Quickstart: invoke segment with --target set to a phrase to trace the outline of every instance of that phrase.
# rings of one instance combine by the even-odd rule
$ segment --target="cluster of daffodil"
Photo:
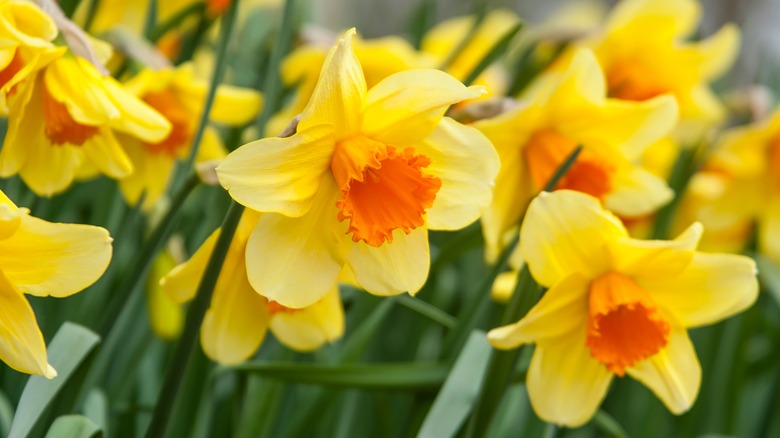
[[[442,255],[441,238],[480,227],[485,263],[496,267],[481,295],[508,304],[503,323],[491,319],[487,340],[499,351],[535,344],[524,379],[533,412],[543,421],[572,428],[584,425],[597,413],[614,377],[632,376],[652,391],[674,415],[691,409],[702,385],[702,369],[687,329],[713,324],[746,310],[758,299],[757,268],[747,250],[780,264],[780,110],[748,125],[725,129],[735,119],[710,86],[730,68],[738,52],[740,32],[731,24],[704,38],[694,38],[702,8],[695,0],[621,0],[608,15],[573,26],[561,19],[519,33],[520,18],[508,10],[485,11],[443,22],[428,30],[416,46],[401,37],[361,38],[353,28],[339,35],[324,31],[301,33],[290,53],[270,53],[273,70],[250,73],[240,86],[222,84],[225,45],[239,10],[235,2],[73,2],[0,0],[0,108],[8,124],[0,156],[0,177],[21,179],[33,199],[67,196],[71,187],[106,177],[115,180],[130,216],[133,212],[159,224],[122,286],[130,293],[145,279],[150,323],[157,336],[179,342],[174,359],[188,363],[194,332],[207,358],[229,367],[256,357],[269,329],[281,344],[299,352],[314,351],[345,336],[345,289],[359,289],[380,297],[420,293],[434,274],[431,259]],[[46,222],[0,194],[0,359],[16,371],[55,378],[33,310],[23,295],[65,297],[88,287],[104,274],[112,257],[111,238],[103,227]],[[187,245],[166,245],[184,199],[172,203],[187,174],[197,175],[232,203],[222,227],[180,237]],[[494,351],[474,398],[470,434],[486,434],[481,402],[497,408],[507,385],[490,393],[491,379],[504,380],[500,354]],[[184,373],[168,373],[149,430],[162,434]],[[206,28],[223,14],[219,53],[211,57]],[[454,322],[469,331],[477,326],[467,312]],[[188,207],[202,213],[217,208],[202,202]],[[156,20],[167,25],[158,33],[150,25]],[[117,324],[109,313],[107,335]],[[203,66],[216,63],[210,79]],[[503,367],[515,370],[517,357]]]

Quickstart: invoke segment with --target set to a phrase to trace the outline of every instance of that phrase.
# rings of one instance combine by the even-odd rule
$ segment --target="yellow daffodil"
[[[750,258],[738,255],[702,253],[695,251],[703,228],[696,223],[672,241],[646,241],[630,238],[619,219],[601,207],[597,199],[585,194],[565,190],[540,195],[530,205],[520,233],[520,248],[532,274],[539,284],[549,289],[527,315],[517,323],[491,330],[487,337],[496,348],[509,349],[528,343],[536,343],[526,382],[532,406],[539,417],[547,421],[572,427],[581,425],[591,418],[606,393],[613,376],[629,375],[647,386],[674,413],[679,414],[689,409],[695,400],[701,381],[701,369],[686,329],[714,323],[746,309],[757,299],[758,288],[755,264]]]
[[[7,115],[6,96],[20,83],[34,71],[62,54],[65,49],[54,46],[52,40],[58,35],[58,30],[52,19],[31,2],[22,0],[7,0],[0,3],[0,114]]]
[[[283,62],[281,68],[281,79],[286,86],[297,86],[294,97],[289,105],[269,120],[266,132],[274,135],[282,132],[291,119],[302,112],[308,103],[317,84],[320,71],[330,48],[330,41],[327,45],[314,43],[302,46],[293,51]],[[411,44],[399,37],[391,36],[382,38],[366,40],[355,37],[353,43],[355,54],[362,67],[367,86],[371,88],[385,78],[397,72],[415,68],[434,67],[434,61],[417,52]]]
[[[144,207],[151,207],[165,191],[176,160],[186,158],[190,151],[194,135],[202,112],[207,91],[207,82],[196,78],[189,63],[179,67],[155,71],[149,69],[144,70],[124,85],[125,89],[167,118],[173,127],[167,136],[156,141],[146,141],[130,135],[122,135],[118,137],[133,165],[134,172],[120,180],[120,187],[128,203],[133,204],[145,193]],[[242,125],[253,119],[260,109],[261,98],[258,92],[222,84],[218,89],[209,117],[214,122],[231,125]],[[226,151],[215,128],[207,125],[195,162],[214,160],[224,157]]]
[[[17,173],[37,195],[49,196],[67,189],[83,160],[87,160],[101,172],[113,178],[123,178],[133,171],[132,163],[117,141],[115,132],[122,132],[150,142],[160,141],[170,133],[171,125],[162,115],[127,92],[114,78],[102,76],[93,65],[81,58],[67,54],[48,64],[25,81],[9,98],[9,110],[8,130],[0,156],[0,176],[7,177]]]
[[[459,80],[464,80],[503,36],[521,20],[512,10],[500,9],[488,12],[474,33],[470,35],[475,17],[471,16],[462,16],[451,19],[438,24],[425,34],[421,44],[421,51],[433,57],[436,61],[437,66],[442,65],[446,62],[445,70]],[[506,75],[500,66],[494,65],[485,70],[473,83],[487,87],[491,96],[499,96],[503,94],[507,85]],[[465,37],[470,39],[454,58],[450,59],[454,50],[459,47]]]
[[[734,128],[724,133],[702,171],[692,179],[689,199],[698,201],[692,212],[694,218],[701,221],[717,233],[711,236],[719,242],[739,249],[746,242],[755,221],[757,225],[759,250],[780,264],[780,109],[776,111],[765,119],[746,126]]]
[[[607,98],[604,76],[592,52],[581,48],[572,57],[568,66],[545,73],[524,93],[522,105],[493,118],[476,122],[473,126],[483,132],[494,144],[501,158],[502,168],[497,179],[494,200],[482,217],[488,259],[494,259],[502,247],[506,235],[517,225],[528,202],[546,183],[566,157],[580,144],[583,149],[576,162],[557,186],[588,193],[602,200],[607,208],[625,217],[641,216],[653,211],[671,199],[672,193],[663,180],[633,164],[646,147],[669,133],[677,122],[677,110],[674,97],[662,96],[643,102],[632,102]]]
[[[46,347],[33,311],[24,294],[42,297],[65,297],[77,293],[92,284],[103,274],[111,258],[111,239],[105,229],[87,225],[52,223],[30,216],[27,209],[18,207],[0,191],[0,359],[13,369],[25,373],[42,375],[52,379],[57,373],[47,362]]]
[[[724,26],[715,34],[704,40],[693,42],[686,40],[696,29],[702,9],[695,0],[623,0],[612,10],[602,34],[583,43],[589,47],[593,48],[605,72],[610,97],[642,101],[667,93],[673,94],[679,103],[681,120],[697,132],[699,125],[706,127],[721,120],[725,114],[723,107],[709,87],[709,83],[721,76],[731,65],[737,54],[739,43],[739,32],[736,26],[729,24]]]
[[[174,256],[168,251],[164,251],[155,258],[150,268],[146,284],[147,306],[150,324],[153,332],[162,339],[169,340],[177,339],[183,329],[184,317],[184,311],[181,304],[173,301],[170,297],[160,286],[160,280],[174,269],[177,265]]]
[[[322,300],[302,309],[289,309],[275,302],[271,302],[253,289],[249,283],[245,258],[247,241],[260,215],[248,209],[243,216],[230,247],[212,297],[211,306],[207,312],[201,328],[201,344],[207,356],[221,364],[234,364],[248,359],[260,346],[269,327],[280,342],[298,351],[310,351],[341,337],[344,329],[344,314],[336,283],[332,284],[328,292]],[[181,303],[192,300],[219,235],[218,229],[203,244],[189,261],[177,267],[161,280],[161,287],[175,302]]]
[[[379,296],[419,291],[427,276],[430,263],[428,229],[456,230],[478,219],[481,209],[490,202],[493,180],[500,164],[491,143],[478,131],[442,116],[450,105],[482,95],[482,87],[466,87],[448,74],[435,70],[409,70],[391,75],[367,91],[362,68],[351,47],[352,30],[330,51],[312,98],[302,114],[295,134],[288,138],[268,138],[249,143],[232,152],[217,168],[218,179],[236,201],[264,214],[251,234],[247,247],[247,266],[250,283],[268,298],[290,308],[303,308],[325,297],[345,265],[349,267],[357,282],[366,290]]]

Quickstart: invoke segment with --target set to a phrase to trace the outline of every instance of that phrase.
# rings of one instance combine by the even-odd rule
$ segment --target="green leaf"
[[[613,438],[628,438],[628,435],[624,428],[611,416],[603,410],[599,410],[593,417],[592,422],[605,436]]]
[[[466,344],[459,355],[442,388],[435,400],[417,436],[426,437],[454,436],[470,413],[480,388],[490,355],[491,348],[483,331],[475,330],[471,334]]]
[[[101,429],[88,418],[80,415],[66,415],[57,418],[52,425],[46,434],[46,438],[86,438],[101,437],[103,434]]]
[[[48,347],[48,357],[50,364],[58,371],[58,376],[53,379],[49,380],[41,376],[31,376],[22,393],[8,438],[19,438],[26,437],[41,418],[43,413],[84,360],[99,342],[100,338],[94,333],[86,328],[76,324],[66,322],[61,326]]]
[[[398,303],[439,324],[449,329],[452,329],[458,324],[455,318],[442,310],[420,299],[409,296],[401,296],[397,298]]]
[[[469,74],[463,82],[467,86],[472,84],[480,74],[506,52],[510,44],[514,38],[522,28],[523,24],[522,23],[518,23],[504,34],[501,39],[497,41],[495,45],[491,49],[475,67]]]
[[[780,305],[780,266],[761,254],[756,254],[752,257],[755,259],[758,269],[758,275],[764,287],[775,300],[776,304]]]
[[[92,388],[89,392],[84,403],[83,414],[100,428],[104,430],[108,430],[109,418],[109,410],[108,406],[109,402],[105,393],[101,388]]]
[[[421,391],[435,390],[442,385],[447,374],[447,369],[445,365],[411,363],[395,364],[351,364],[333,365],[313,363],[309,364],[290,362],[253,362],[225,369],[234,370],[262,376],[267,378],[305,384],[314,384],[332,387],[340,387],[383,390],[398,390]]]
[[[4,393],[0,390],[0,436],[8,436],[13,418],[14,413],[12,404]]]

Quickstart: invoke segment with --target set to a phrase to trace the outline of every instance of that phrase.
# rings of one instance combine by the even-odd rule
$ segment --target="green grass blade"
[[[472,70],[463,82],[467,86],[472,84],[482,72],[502,56],[507,50],[512,41],[522,28],[524,24],[518,23],[508,31],[501,38]]]
[[[46,434],[46,438],[93,438],[103,436],[102,430],[88,418],[80,415],[66,415],[57,418],[52,425]]]
[[[8,438],[25,438],[42,417],[46,409],[53,401],[63,387],[98,343],[100,338],[91,331],[76,324],[66,322],[59,330],[47,348],[50,364],[57,370],[58,374],[56,378],[49,380],[41,376],[31,376],[21,396]]]
[[[420,299],[405,295],[397,298],[398,303],[440,325],[449,329],[453,329],[458,324],[455,318],[442,310]]]

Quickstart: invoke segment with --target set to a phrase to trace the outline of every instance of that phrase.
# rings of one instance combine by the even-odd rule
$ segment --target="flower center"
[[[608,93],[609,97],[627,100],[642,101],[658,96],[667,92],[667,88],[658,83],[657,77],[648,69],[637,63],[629,61],[615,64],[607,73],[607,79]]]
[[[99,129],[95,126],[82,125],[74,120],[71,116],[65,104],[57,101],[52,97],[42,80],[40,84],[44,123],[44,132],[47,138],[55,145],[70,144],[80,146],[90,138],[98,133]]]
[[[561,165],[576,147],[576,143],[558,132],[550,129],[537,132],[530,138],[523,151],[531,177],[537,189],[543,188]],[[555,189],[567,189],[586,193],[602,200],[611,191],[612,185],[611,181],[615,168],[607,159],[603,158],[588,150],[582,150],[574,163],[556,185]]]
[[[356,242],[363,241],[372,246],[379,247],[386,241],[392,242],[392,231],[401,227],[407,234],[412,230],[424,224],[424,215],[431,206],[441,185],[440,178],[423,174],[423,169],[430,164],[430,159],[409,147],[399,151],[394,146],[381,143],[363,136],[355,136],[338,143],[331,162],[331,169],[342,194],[336,205],[339,209],[338,220],[350,219],[348,233],[352,233],[352,240]]]
[[[644,359],[654,355],[669,343],[670,324],[660,313],[652,297],[631,278],[617,272],[608,272],[591,282],[589,290],[589,317],[587,325],[586,345],[594,358],[606,366],[608,370],[622,377],[625,373],[625,369]]]
[[[21,69],[25,65],[21,58],[18,50],[14,50],[14,55],[8,64],[0,70],[0,88],[5,86]]]
[[[148,93],[143,96],[143,101],[158,111],[172,123],[172,129],[169,135],[164,139],[157,143],[144,143],[147,150],[154,154],[164,153],[171,156],[175,156],[180,149],[187,147],[193,135],[190,115],[183,107],[173,92],[167,89],[162,91]]]

